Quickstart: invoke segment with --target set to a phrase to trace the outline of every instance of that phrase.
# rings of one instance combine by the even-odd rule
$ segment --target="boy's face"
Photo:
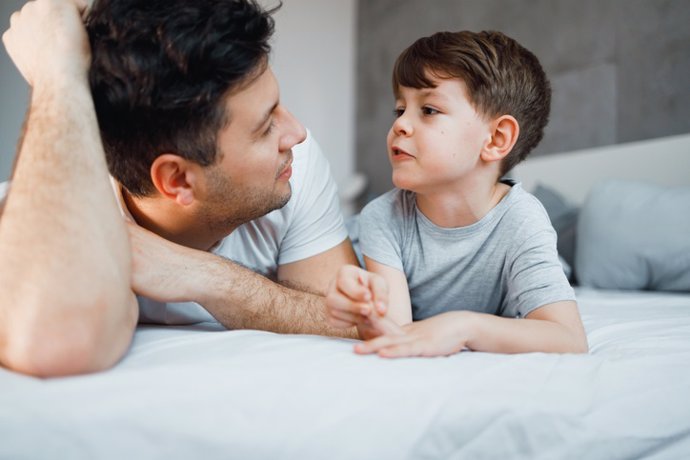
[[[306,139],[306,130],[280,103],[278,84],[269,67],[263,73],[244,89],[228,97],[225,108],[230,121],[218,134],[218,145],[221,156],[219,161],[205,170],[208,191],[203,202],[201,219],[216,230],[226,233],[241,224],[266,214],[285,205],[291,196],[290,178],[292,171],[292,147]]]
[[[396,187],[421,193],[428,193],[448,191],[470,175],[479,166],[481,150],[491,135],[489,125],[473,107],[466,95],[465,83],[458,79],[434,79],[435,88],[420,88],[400,87],[395,106],[396,118],[388,134],[387,141],[389,158],[393,169],[393,181]]]

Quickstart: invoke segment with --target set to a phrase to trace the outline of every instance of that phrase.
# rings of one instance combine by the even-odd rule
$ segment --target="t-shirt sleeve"
[[[337,187],[331,173],[329,165],[316,141],[309,135],[305,142],[306,156],[304,163],[304,171],[300,172],[300,185],[293,189],[294,209],[288,229],[281,245],[277,264],[285,264],[308,258],[328,250],[334,247],[346,239],[347,235],[340,206]]]
[[[520,233],[530,235],[516,249],[509,257],[509,274],[507,282],[508,286],[506,302],[506,309],[501,316],[514,317],[524,317],[532,311],[542,306],[552,303],[562,301],[575,300],[574,292],[567,279],[560,264],[556,247],[556,235],[545,213],[525,222],[526,228],[520,229]]]
[[[394,191],[383,195],[372,201],[362,210],[359,221],[360,239],[361,250],[363,255],[380,263],[404,272],[402,260],[402,244],[403,222],[402,209],[397,199],[398,193]]]

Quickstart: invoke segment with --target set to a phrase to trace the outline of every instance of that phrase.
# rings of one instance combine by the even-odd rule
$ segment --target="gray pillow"
[[[579,215],[575,261],[575,270],[580,285],[598,288],[671,291],[690,291],[690,187],[664,187],[645,183],[615,180],[608,180],[597,185],[591,190]]]
[[[538,183],[532,193],[543,205],[557,234],[557,248],[565,273],[569,280],[575,279],[570,268],[574,265],[576,230],[579,210],[576,206],[571,204],[559,193],[555,190],[547,186]]]

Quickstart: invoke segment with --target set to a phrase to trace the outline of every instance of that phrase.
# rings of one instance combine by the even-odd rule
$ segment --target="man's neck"
[[[201,224],[182,212],[177,204],[170,200],[166,200],[159,197],[134,197],[122,188],[123,201],[130,214],[138,225],[170,241],[187,247],[207,251],[213,248],[224,236],[215,235],[206,225]]]

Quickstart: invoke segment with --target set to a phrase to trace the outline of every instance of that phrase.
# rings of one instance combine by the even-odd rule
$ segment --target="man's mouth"
[[[292,155],[290,155],[290,156],[286,162],[282,165],[277,175],[276,174],[276,179],[280,178],[285,177],[289,178],[292,174],[292,170],[291,166],[293,159]]]

